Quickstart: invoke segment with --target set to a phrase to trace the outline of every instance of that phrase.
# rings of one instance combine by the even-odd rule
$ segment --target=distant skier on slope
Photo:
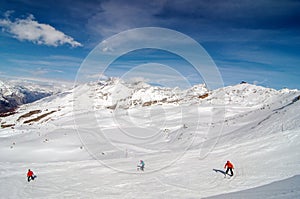
[[[139,169],[143,171],[144,171],[144,168],[145,164],[143,160],[140,160],[139,164],[137,166],[137,170],[139,170]]]
[[[233,176],[233,171],[234,167],[232,163],[228,160],[224,166],[224,170],[227,166],[227,169],[225,173],[225,177],[226,175],[227,173],[228,175],[229,170],[231,172],[231,176]]]
[[[29,169],[28,168],[27,177],[29,183],[31,181],[29,180],[34,180],[35,176],[33,172]]]

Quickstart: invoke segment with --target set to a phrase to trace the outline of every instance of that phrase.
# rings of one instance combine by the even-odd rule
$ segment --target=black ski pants
[[[226,173],[227,175],[230,170],[231,176],[233,176],[233,172],[232,168],[229,168],[227,167]]]
[[[34,180],[34,176],[28,176],[28,182],[30,182],[30,178],[32,180]]]

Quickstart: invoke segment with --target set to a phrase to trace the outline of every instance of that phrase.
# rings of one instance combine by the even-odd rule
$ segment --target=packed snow
[[[15,113],[0,117],[0,160],[1,183],[0,192],[2,198],[296,198],[300,196],[299,178],[300,170],[300,105],[300,91],[286,89],[278,90],[247,84],[241,84],[210,91],[203,85],[197,85],[187,90],[152,86],[142,82],[127,83],[119,79],[108,79],[110,80],[79,85],[71,90],[47,97],[32,103],[20,106]],[[235,165],[234,176],[224,176],[224,164],[228,159]],[[34,181],[27,182],[26,173],[29,168],[38,176]],[[145,160],[145,172],[136,170],[139,160]]]

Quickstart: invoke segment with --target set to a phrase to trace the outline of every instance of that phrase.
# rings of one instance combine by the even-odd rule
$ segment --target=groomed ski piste
[[[163,88],[152,86],[142,82],[127,83],[114,79],[108,81],[79,85],[72,90],[48,97],[30,104],[20,106],[15,112],[1,117],[0,143],[0,198],[152,198],[296,198],[300,197],[300,103],[299,99],[300,91],[286,89],[278,90],[247,84],[240,84],[211,91],[207,90],[204,85],[198,85],[186,90],[175,88]],[[224,178],[224,165],[228,159],[235,165],[234,176]],[[26,173],[29,168],[38,176],[34,181],[27,182]],[[142,159],[145,163],[145,172],[137,171],[137,162]]]

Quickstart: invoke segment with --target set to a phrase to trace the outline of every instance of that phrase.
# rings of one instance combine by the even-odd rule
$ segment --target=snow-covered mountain
[[[127,82],[113,78],[109,80],[78,85],[71,90],[50,96],[28,104],[22,105],[12,114],[0,117],[0,166],[1,178],[0,194],[6,198],[144,198],[201,198],[237,191],[237,198],[297,198],[300,194],[300,187],[293,184],[299,182],[300,166],[299,152],[300,146],[300,91],[286,89],[278,90],[247,84],[240,84],[210,91],[203,85],[198,85],[186,90],[175,88],[163,88],[149,85],[143,82]],[[235,166],[235,176],[229,179],[224,178],[223,171],[224,164],[229,158]],[[34,182],[27,183],[24,175],[29,167],[39,176]],[[144,159],[146,165],[144,174],[135,170],[139,159]],[[234,195],[222,195],[216,198],[232,198]],[[272,194],[272,190],[274,183],[277,191]]]
[[[0,113],[4,113],[8,111],[12,111],[19,106],[23,104],[30,103],[43,98],[49,96],[58,92],[62,90],[57,87],[46,85],[35,84],[31,82],[17,81],[11,81],[7,80],[5,81],[0,81]]]
[[[190,102],[189,103],[198,101],[197,98],[205,96],[209,92],[204,85],[198,85],[186,90],[182,90],[178,88],[166,88],[162,87],[152,86],[141,81],[133,82],[128,83],[116,78],[112,78],[107,81],[102,81],[95,83],[91,83],[84,86],[75,91],[75,95],[81,95],[81,93],[88,93],[93,99],[95,106],[99,108],[109,108],[113,109],[118,108],[129,108],[141,106],[148,106],[160,104],[168,104],[172,103],[174,104],[179,103]]]

